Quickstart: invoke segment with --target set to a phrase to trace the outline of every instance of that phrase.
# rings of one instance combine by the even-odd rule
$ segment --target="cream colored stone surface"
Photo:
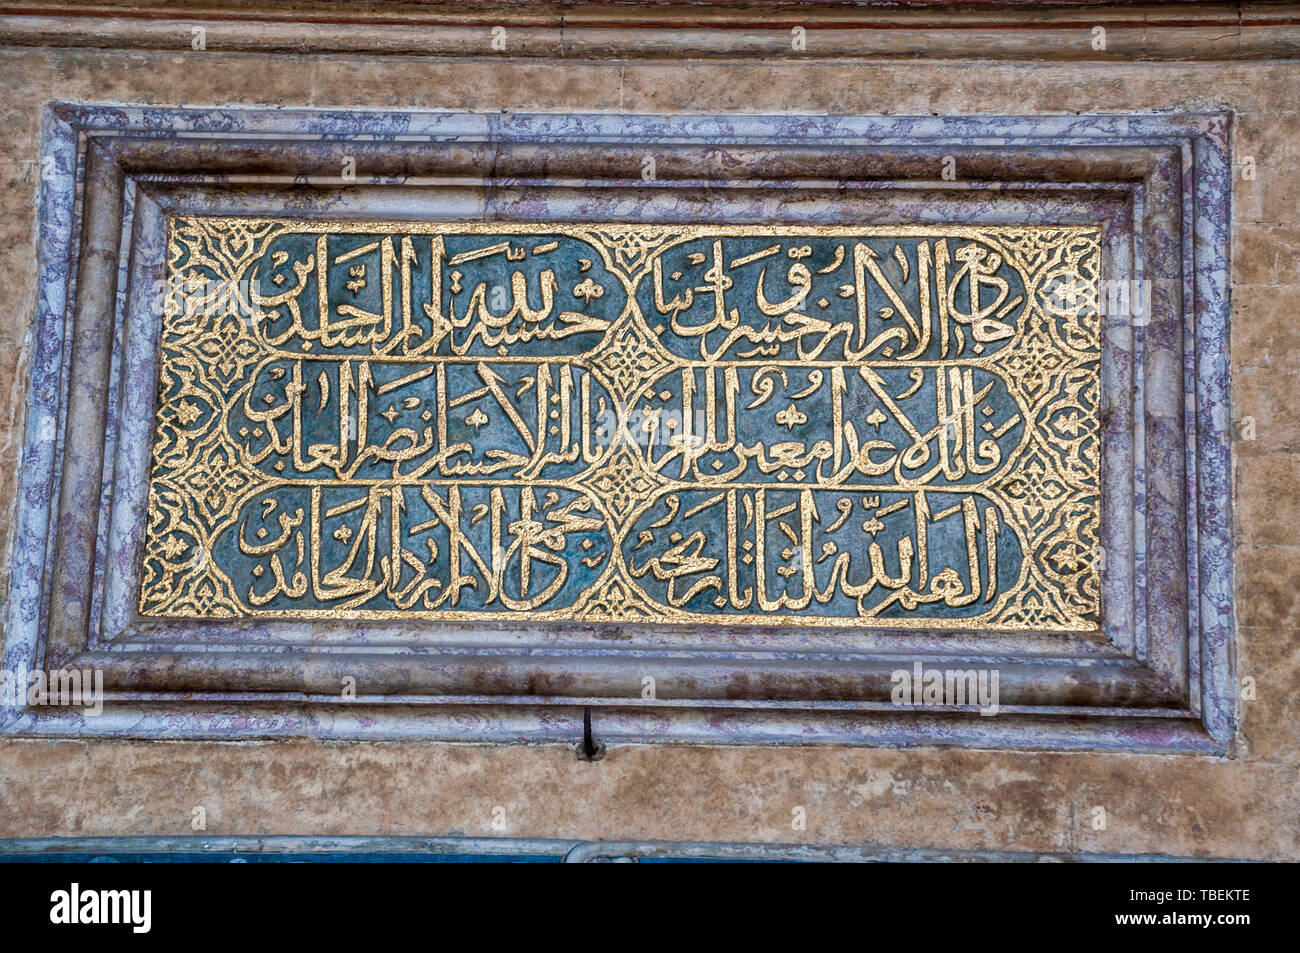
[[[1258,440],[1238,447],[1235,465],[1240,668],[1257,679],[1259,699],[1245,706],[1238,758],[877,749],[614,748],[602,762],[580,763],[569,748],[378,744],[0,741],[0,836],[188,834],[191,807],[205,805],[211,834],[489,834],[492,807],[504,806],[510,835],[586,839],[766,840],[1021,850],[1130,852],[1300,859],[1300,493],[1300,331],[1300,145],[1300,67],[1293,63],[1039,64],[835,62],[711,63],[330,57],[299,59],[244,53],[0,50],[0,261],[8,304],[0,319],[0,548],[8,551],[34,284],[35,167],[42,105],[56,99],[198,106],[213,104],[497,110],[874,113],[995,113],[1231,109],[1238,115],[1236,152],[1256,158],[1255,180],[1239,182],[1235,198],[1233,353],[1234,417],[1255,416]],[[790,830],[794,806],[808,810],[807,831]],[[1092,830],[1091,808],[1106,807],[1108,829]]]

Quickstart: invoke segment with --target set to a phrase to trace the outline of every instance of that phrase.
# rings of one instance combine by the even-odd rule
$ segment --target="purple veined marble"
[[[30,344],[30,386],[5,631],[5,671],[90,660],[114,673],[114,694],[101,717],[7,703],[1,716],[5,733],[24,736],[253,737],[286,735],[536,741],[574,738],[574,704],[594,704],[604,738],[729,743],[919,744],[1224,751],[1235,723],[1228,425],[1229,119],[1219,114],[898,117],[554,115],[229,109],[195,110],[57,103],[45,118],[43,155],[55,160],[39,196],[39,293]],[[1106,323],[1106,379],[1114,429],[1106,435],[1104,541],[1133,568],[1105,588],[1108,603],[1126,611],[1106,620],[1107,647],[1035,648],[994,635],[983,644],[931,639],[908,646],[918,658],[937,658],[952,648],[1013,668],[1071,662],[1072,678],[1098,679],[1090,706],[1027,701],[995,719],[892,711],[869,693],[814,696],[789,666],[805,663],[831,683],[841,670],[874,685],[884,684],[879,640],[837,648],[811,635],[793,636],[773,652],[767,677],[745,666],[769,647],[754,632],[726,632],[673,646],[654,633],[636,634],[628,648],[598,633],[492,632],[476,647],[465,633],[375,633],[357,625],[331,635],[259,625],[184,631],[143,624],[131,614],[156,386],[156,332],[150,331],[147,289],[162,276],[166,215],[207,205],[250,212],[348,218],[364,214],[475,220],[688,220],[708,208],[726,221],[840,222],[847,213],[899,222],[1059,220],[1102,223],[1112,277],[1153,281],[1160,320],[1139,328],[1120,318]],[[762,179],[749,191],[717,187],[707,194],[665,185],[646,197],[624,185],[590,196],[486,168],[479,189],[420,201],[413,177],[388,171],[350,192],[268,184],[241,201],[223,191],[230,169],[176,176],[161,158],[167,150],[229,149],[236,146],[275,163],[369,147],[415,157],[456,146],[500,156],[527,146],[570,158],[592,152],[633,157],[678,149],[732,157],[750,171],[755,152],[816,148],[890,158],[904,171],[877,182],[842,177],[821,193],[793,174]],[[601,695],[597,672],[613,660],[672,673],[679,654],[706,688],[650,707],[630,694]],[[1081,150],[1125,150],[1150,159],[1154,186],[1116,180],[1076,184],[1035,180],[1034,170]],[[102,388],[78,399],[100,401],[98,467],[68,468],[84,445],[68,443],[68,407],[81,385],[73,369],[88,363],[106,368]],[[341,707],[320,690],[359,649],[387,660],[384,702]],[[905,165],[952,154],[961,162],[997,158],[1004,178],[942,186]],[[55,572],[62,525],[89,534],[93,570],[79,577]],[[1182,686],[1184,708],[1145,703],[1139,669]],[[543,659],[563,687],[555,694],[526,692],[528,658]],[[93,346],[74,317],[93,294],[106,322]],[[279,653],[308,662],[291,682],[274,682],[263,663]],[[736,680],[767,678],[799,687],[786,697],[762,697]],[[123,172],[115,157],[122,148],[150,154],[156,173]],[[179,662],[171,674],[155,674],[168,652]],[[209,659],[218,648],[233,660],[221,671]],[[1131,511],[1145,517],[1126,524],[1105,513]],[[506,674],[496,689],[485,672],[498,664]],[[112,257],[97,279],[94,256]]]

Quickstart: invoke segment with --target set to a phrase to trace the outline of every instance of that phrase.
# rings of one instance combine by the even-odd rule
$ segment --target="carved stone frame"
[[[584,707],[603,742],[799,743],[1226,751],[1235,727],[1227,383],[1230,126],[1227,115],[897,117],[538,115],[161,109],[55,103],[46,114],[40,208],[40,293],[31,346],[31,387],[5,634],[6,671],[75,666],[102,669],[109,693],[103,713],[20,705],[3,710],[3,733],[22,736],[415,738],[435,740],[549,742],[581,738]],[[492,221],[720,221],[795,224],[1101,224],[1107,280],[1150,282],[1150,314],[1106,318],[1103,345],[1103,639],[1056,633],[710,627],[265,622],[164,622],[133,615],[157,384],[156,305],[168,215],[195,213]],[[999,670],[1001,713],[989,719],[972,707],[910,708],[890,704],[891,672],[918,660],[928,667]],[[940,177],[945,156],[956,160],[956,181]],[[356,698],[341,697],[343,677],[356,679]],[[644,677],[654,677],[657,698],[642,699]],[[655,158],[653,181],[643,179],[646,155]],[[340,177],[349,156],[357,178]]]

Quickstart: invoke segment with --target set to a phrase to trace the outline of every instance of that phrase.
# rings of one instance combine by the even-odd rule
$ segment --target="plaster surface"
[[[569,838],[801,841],[984,849],[1145,853],[1300,859],[1300,733],[1295,720],[1300,699],[1300,425],[1290,407],[1300,373],[1294,315],[1300,296],[1294,261],[1300,245],[1300,70],[1292,63],[1013,63],[520,61],[498,58],[351,57],[27,48],[0,50],[0,258],[10,305],[0,315],[0,501],[13,508],[35,308],[35,206],[41,114],[48,101],[80,100],[162,105],[228,104],[479,110],[883,114],[1037,113],[1230,110],[1236,114],[1235,155],[1254,157],[1254,179],[1235,178],[1231,382],[1234,419],[1255,418],[1256,439],[1235,442],[1233,467],[1238,674],[1256,678],[1257,698],[1243,704],[1235,756],[910,750],[616,746],[598,763],[579,762],[568,745],[483,746],[421,743],[44,741],[0,741],[0,837],[190,833],[191,808],[206,805],[211,834],[486,834],[494,806],[504,806],[510,836]],[[1108,829],[1092,830],[1091,807],[1106,806]],[[0,546],[7,555],[11,542],[9,513],[0,523]],[[807,830],[791,830],[791,810],[806,808]]]

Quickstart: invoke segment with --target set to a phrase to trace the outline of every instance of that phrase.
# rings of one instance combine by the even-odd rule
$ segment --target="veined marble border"
[[[42,736],[414,738],[535,742],[577,739],[582,707],[591,706],[598,737],[613,742],[908,744],[1224,751],[1234,723],[1227,402],[1229,123],[1224,115],[906,117],[538,115],[230,109],[190,110],[56,104],[46,117],[40,221],[40,297],[33,338],[31,391],[6,630],[6,671],[74,665],[103,668],[112,691],[103,715],[89,718],[75,710],[11,706],[3,713],[5,733]],[[1109,322],[1113,432],[1106,435],[1112,501],[1130,499],[1137,521],[1103,517],[1107,542],[1130,566],[1106,592],[1128,615],[1107,617],[1108,643],[922,637],[887,643],[875,634],[837,648],[815,638],[735,631],[674,643],[655,633],[516,631],[468,632],[277,632],[274,625],[193,633],[125,618],[137,522],[129,502],[155,393],[146,336],[140,336],[140,289],[161,266],[157,225],[166,209],[251,210],[287,196],[313,214],[342,218],[415,210],[433,194],[452,217],[509,221],[577,216],[599,199],[627,220],[669,221],[717,208],[724,217],[806,221],[784,207],[791,200],[846,203],[860,220],[929,222],[966,211],[974,222],[1048,214],[1107,224],[1110,274],[1153,279],[1156,321],[1141,329]],[[901,659],[959,667],[998,666],[1004,673],[1004,715],[982,720],[974,710],[901,710],[888,704],[888,673]],[[330,175],[348,151],[364,154],[375,171],[357,188]],[[344,706],[328,689],[347,671],[365,672],[367,689]],[[650,671],[684,686],[651,703],[639,698],[640,678]],[[644,154],[659,153],[664,180],[648,190],[635,173]],[[973,175],[949,184],[936,175],[941,156],[954,155]],[[94,550],[94,573],[72,572],[61,550]],[[742,155],[741,170],[717,174],[699,156]],[[1103,158],[1111,176],[1089,181],[1080,157]],[[1129,392],[1143,412],[1123,417]],[[581,164],[600,156],[595,178]]]

